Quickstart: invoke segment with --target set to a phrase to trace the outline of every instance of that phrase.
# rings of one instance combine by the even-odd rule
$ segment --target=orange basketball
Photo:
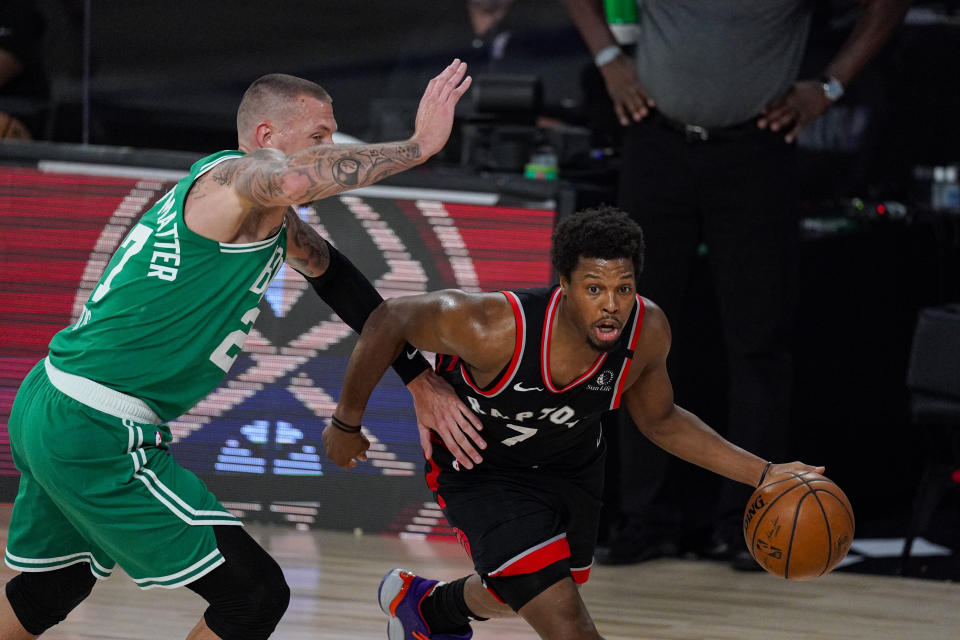
[[[753,556],[764,569],[780,577],[793,580],[807,580],[829,573],[846,555],[853,539],[855,524],[852,508],[845,494],[834,482],[823,476],[812,472],[788,472],[767,477],[764,484],[753,493],[744,513],[743,527],[747,546]]]

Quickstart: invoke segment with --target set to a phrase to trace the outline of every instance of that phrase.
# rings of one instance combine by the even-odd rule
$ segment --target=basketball
[[[846,555],[853,539],[855,524],[852,508],[844,492],[830,479],[814,472],[788,472],[770,476],[751,496],[744,514],[743,525],[746,544],[755,560],[767,571],[782,578],[793,580],[809,580],[829,573]]]

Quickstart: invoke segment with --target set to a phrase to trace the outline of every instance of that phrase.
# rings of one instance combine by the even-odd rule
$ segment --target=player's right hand
[[[451,64],[429,82],[419,104],[415,122],[415,131],[410,140],[419,144],[421,154],[425,157],[429,157],[440,151],[446,143],[452,130],[456,105],[472,83],[471,76],[465,76],[467,64],[455,58]]]
[[[354,433],[347,433],[336,427],[331,423],[327,425],[322,434],[322,439],[326,452],[327,457],[338,466],[345,469],[350,469],[356,466],[358,462],[367,460],[366,452],[371,444],[362,432]]]
[[[609,95],[613,103],[614,110],[621,125],[626,126],[632,121],[637,122],[647,116],[651,108],[655,107],[655,102],[646,92],[638,78],[632,58],[625,55],[620,55],[600,68]]]

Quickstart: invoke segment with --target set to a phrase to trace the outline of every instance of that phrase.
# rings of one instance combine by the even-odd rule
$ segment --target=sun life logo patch
[[[615,376],[613,372],[609,370],[604,370],[596,377],[593,384],[588,384],[587,386],[588,390],[606,392],[613,390],[611,385]]]

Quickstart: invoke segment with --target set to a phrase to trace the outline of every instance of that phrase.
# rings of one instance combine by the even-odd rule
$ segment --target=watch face
[[[838,100],[844,94],[844,89],[841,83],[837,79],[830,77],[823,79],[823,87],[826,97],[832,101]]]

